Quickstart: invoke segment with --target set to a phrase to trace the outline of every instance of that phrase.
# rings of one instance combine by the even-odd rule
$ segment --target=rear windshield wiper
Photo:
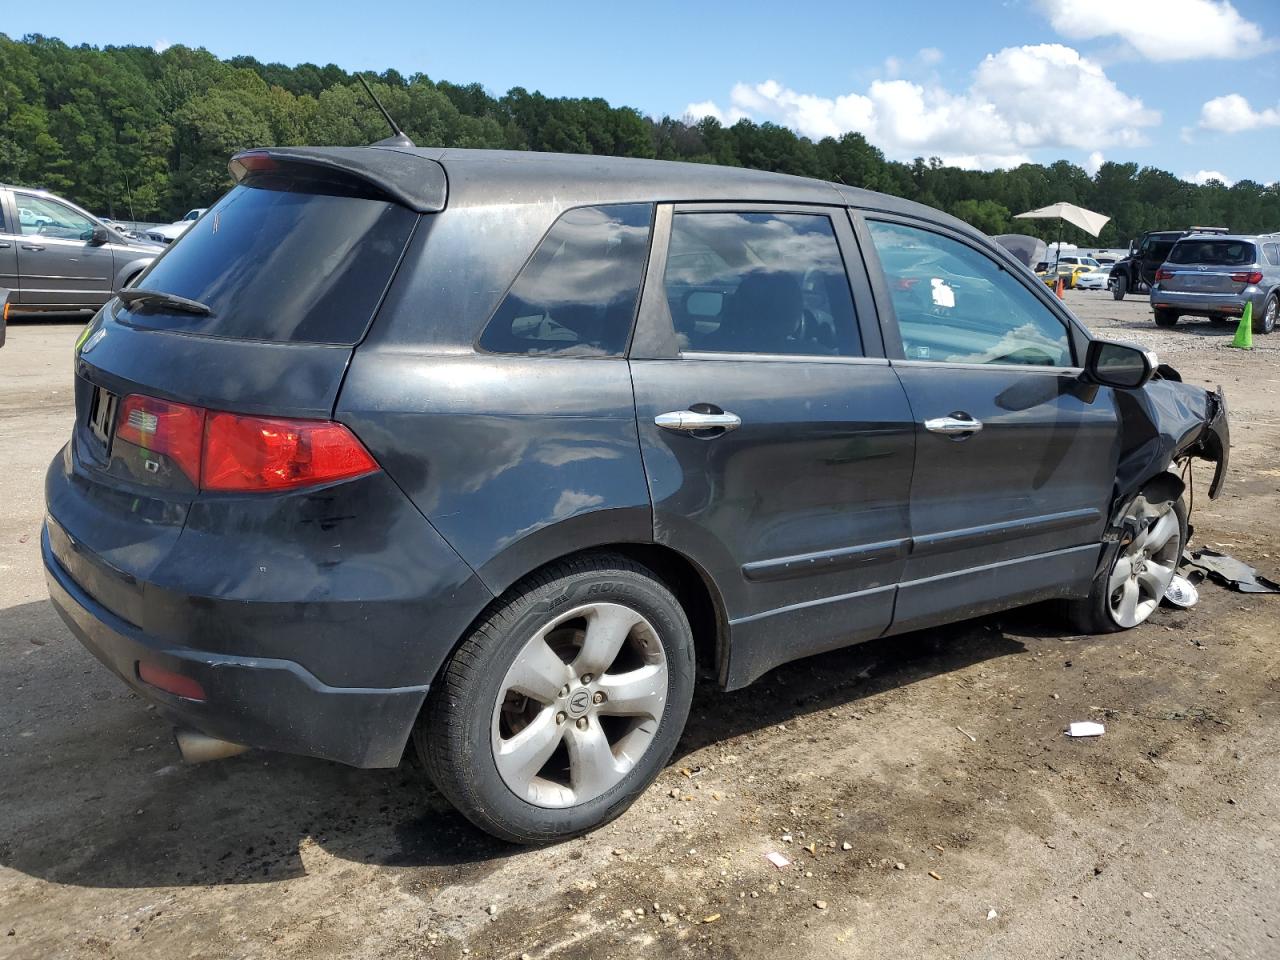
[[[134,288],[120,290],[115,296],[129,307],[136,304],[157,303],[176,310],[200,315],[213,316],[213,311],[209,306],[199,301],[163,291]]]

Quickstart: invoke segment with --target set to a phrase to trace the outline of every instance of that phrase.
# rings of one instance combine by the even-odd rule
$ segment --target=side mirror
[[[1086,377],[1090,382],[1119,389],[1137,389],[1145,385],[1153,376],[1159,363],[1154,353],[1132,344],[1095,340],[1089,343],[1084,370]]]
[[[94,225],[88,236],[82,237],[92,245],[98,246],[110,242],[111,238],[111,234],[107,227],[100,225]]]

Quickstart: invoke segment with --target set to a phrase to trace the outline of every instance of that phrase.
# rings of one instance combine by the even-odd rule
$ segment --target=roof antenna
[[[391,136],[376,142],[371,146],[385,146],[416,147],[416,145],[395,122],[391,115],[376,96],[362,74],[355,74],[374,104],[383,115],[393,132]]]

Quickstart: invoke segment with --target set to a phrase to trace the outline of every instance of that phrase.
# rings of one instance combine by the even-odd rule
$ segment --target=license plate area
[[[90,434],[96,439],[105,453],[109,447],[116,417],[118,397],[102,388],[95,386],[91,398],[88,417],[88,426]]]

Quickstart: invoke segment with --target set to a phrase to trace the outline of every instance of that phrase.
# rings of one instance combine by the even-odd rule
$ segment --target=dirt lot
[[[16,325],[0,362],[0,957],[343,957],[771,957],[1280,957],[1280,598],[1244,596],[1206,585],[1194,611],[1161,611],[1142,629],[1109,639],[1068,635],[1052,610],[1038,608],[885,641],[787,666],[735,695],[702,687],[674,764],[624,818],[594,836],[544,850],[507,849],[484,838],[449,811],[412,766],[376,773],[261,752],[198,767],[180,766],[165,725],[72,639],[47,603],[38,550],[44,468],[69,433],[71,348],[77,325]],[[1280,573],[1280,334],[1250,354],[1224,349],[1231,332],[1199,321],[1156,332],[1144,302],[1076,292],[1070,303],[1099,331],[1152,345],[1191,382],[1227,386],[1235,445],[1227,494],[1214,504],[1203,497],[1208,471],[1197,476],[1196,539]],[[1105,720],[1104,738],[1077,742],[1061,736],[1069,720]],[[778,871],[763,856],[776,849],[795,863]]]

